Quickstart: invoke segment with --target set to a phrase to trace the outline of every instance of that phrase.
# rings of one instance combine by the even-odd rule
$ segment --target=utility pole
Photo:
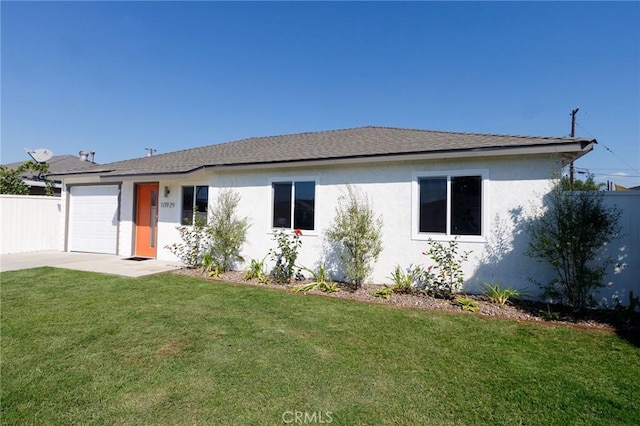
[[[571,137],[575,137],[575,133],[576,115],[579,110],[579,107],[576,107],[576,108],[572,110],[571,115],[572,116],[571,123],[571,131],[570,135]],[[570,178],[569,176],[571,190],[573,190],[574,186],[574,163],[575,162],[571,161],[570,166]]]

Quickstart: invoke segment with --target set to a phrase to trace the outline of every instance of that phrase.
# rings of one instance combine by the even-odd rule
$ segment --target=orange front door
[[[137,184],[137,191],[136,213],[135,248],[135,256],[156,257],[157,233],[158,207],[158,194],[159,188],[158,184]]]

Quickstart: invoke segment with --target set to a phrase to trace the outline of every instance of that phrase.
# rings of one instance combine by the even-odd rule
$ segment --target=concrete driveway
[[[85,253],[74,253],[55,251],[41,251],[36,252],[13,254],[0,254],[0,272],[26,269],[45,266],[101,273],[131,277],[139,277],[156,274],[181,268],[178,263],[151,259],[142,261],[128,260],[123,257],[113,255]]]

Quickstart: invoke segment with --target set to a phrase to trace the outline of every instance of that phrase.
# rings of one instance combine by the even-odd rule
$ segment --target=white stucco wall
[[[413,264],[427,264],[428,260],[422,253],[427,249],[426,237],[417,239],[413,236],[412,227],[412,182],[416,174],[431,172],[483,171],[487,178],[485,187],[486,209],[485,225],[483,238],[471,237],[460,237],[460,249],[473,251],[465,267],[469,291],[477,291],[481,281],[494,281],[516,288],[531,287],[532,261],[523,254],[526,243],[521,232],[512,239],[510,231],[518,228],[520,219],[536,205],[540,204],[542,195],[548,191],[553,162],[547,156],[527,160],[508,158],[489,160],[485,158],[480,160],[397,163],[373,166],[327,167],[296,169],[274,169],[266,171],[243,171],[219,173],[210,177],[210,202],[214,201],[218,191],[223,188],[234,188],[241,196],[238,215],[248,217],[251,225],[247,242],[243,248],[243,253],[247,261],[253,258],[262,259],[275,244],[270,224],[271,212],[271,187],[269,183],[271,179],[316,180],[316,231],[303,231],[299,264],[312,268],[326,256],[323,247],[323,232],[329,225],[335,213],[335,206],[347,183],[357,186],[368,194],[376,211],[384,221],[383,233],[384,249],[369,281],[379,283],[389,282],[388,277],[396,264],[407,267]],[[174,230],[180,215],[161,211],[161,217],[167,219],[159,231],[159,248],[178,241],[178,233]],[[175,195],[176,211],[180,209],[180,184],[175,183],[171,196]],[[175,260],[167,250],[160,250],[157,257]],[[541,274],[548,274],[541,265],[534,264]],[[188,184],[204,184],[202,179]],[[448,238],[435,238],[444,241]]]
[[[102,182],[97,178],[65,178],[61,200],[60,250],[65,250],[66,232],[67,184],[108,183],[121,184],[120,207],[120,221],[118,229],[118,254],[122,256],[134,255],[134,197],[135,183],[158,182],[160,189],[158,220],[158,259],[174,262],[179,260],[165,247],[180,241],[177,229],[181,219],[182,185],[209,185],[209,205],[212,206],[221,188],[232,188],[240,194],[239,216],[248,218],[250,225],[247,241],[242,251],[247,263],[253,258],[262,259],[275,244],[271,226],[272,192],[270,182],[274,180],[312,180],[316,182],[315,218],[316,230],[303,232],[302,246],[297,264],[312,268],[327,258],[324,241],[324,233],[333,218],[338,200],[348,184],[362,189],[369,197],[377,214],[383,219],[383,249],[369,282],[390,283],[389,277],[396,264],[406,268],[415,264],[429,265],[431,260],[421,253],[427,250],[426,236],[417,234],[412,217],[417,210],[414,194],[416,176],[431,173],[446,175],[459,172],[481,173],[485,179],[483,188],[484,210],[482,237],[459,237],[460,249],[472,252],[464,266],[467,292],[481,292],[481,282],[492,282],[537,294],[539,290],[531,281],[548,282],[553,276],[549,267],[526,256],[528,237],[523,225],[523,220],[542,206],[543,196],[550,191],[555,161],[547,156],[533,156],[409,162],[342,167],[332,166],[297,168],[275,168],[266,170],[202,171],[192,177],[149,177],[112,182]],[[629,289],[640,295],[639,275],[640,232],[634,211],[639,211],[639,196],[615,194],[606,196],[609,205],[619,205],[622,211],[623,236],[608,248],[618,262],[607,275],[607,289],[600,292],[600,302],[612,306],[614,296],[626,303]],[[432,236],[437,240],[447,242],[448,237]],[[170,192],[165,196],[165,186]],[[247,265],[237,265],[239,270]]]
[[[634,297],[640,296],[640,222],[638,218],[640,214],[640,191],[623,191],[619,192],[603,192],[603,202],[605,206],[617,208],[621,213],[619,221],[620,235],[606,247],[605,256],[609,256],[613,259],[614,263],[610,265],[604,283],[607,287],[600,290],[598,300],[601,305],[612,307],[616,307],[616,300],[625,305],[629,305],[629,292],[633,291]]]

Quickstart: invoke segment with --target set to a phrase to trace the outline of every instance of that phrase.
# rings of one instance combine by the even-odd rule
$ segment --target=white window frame
[[[207,225],[209,222],[211,203],[212,187],[207,183],[195,183],[191,184],[187,183],[179,185],[180,191],[179,199],[180,205],[179,210],[179,216],[178,221],[181,226],[192,226],[195,222],[195,218],[196,214],[195,210],[197,190],[198,187],[208,187],[207,196]],[[183,223],[183,215],[184,207],[183,203],[184,199],[184,194],[183,187],[192,187],[194,190],[193,198],[194,196],[193,205],[193,211],[191,219],[191,224],[188,225]]]
[[[411,230],[412,240],[417,240],[424,241],[430,238],[439,241],[449,241],[457,238],[463,242],[486,242],[486,237],[489,233],[488,224],[489,208],[490,204],[489,199],[489,188],[490,182],[488,169],[462,169],[460,170],[422,171],[414,172],[412,177]],[[457,177],[465,177],[468,176],[481,176],[481,235],[457,235],[451,234],[451,186],[452,178]],[[419,197],[420,191],[419,180],[423,178],[446,178],[447,194],[446,233],[419,232],[419,217],[420,201]]]
[[[300,175],[295,176],[288,176],[272,177],[268,178],[269,202],[269,207],[267,217],[267,226],[268,234],[272,234],[278,230],[293,230],[295,203],[295,182],[314,182],[314,230],[301,230],[303,235],[319,235],[318,208],[319,198],[318,196],[319,180],[317,176]],[[291,211],[290,211],[292,227],[290,228],[273,228],[273,218],[274,213],[273,209],[274,205],[274,200],[273,183],[288,183],[292,183],[292,194]]]

